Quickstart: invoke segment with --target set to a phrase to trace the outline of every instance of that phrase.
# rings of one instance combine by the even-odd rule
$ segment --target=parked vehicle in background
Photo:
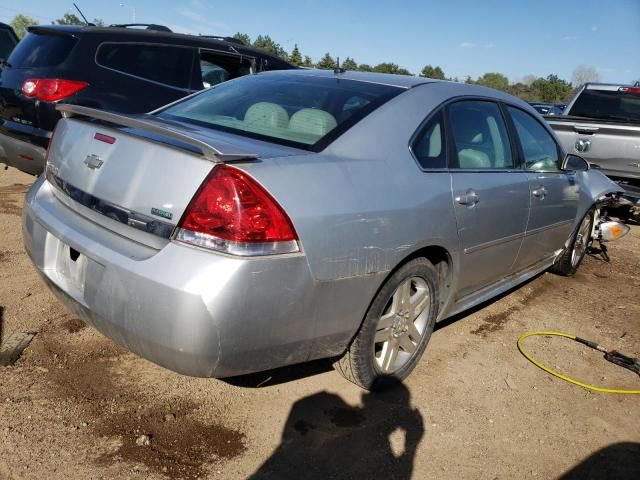
[[[577,156],[563,154],[552,131],[530,106],[514,97],[479,86],[407,76],[301,69],[248,76],[224,83],[146,115],[125,116],[72,105],[59,105],[68,117],[60,121],[48,152],[47,170],[26,195],[23,217],[23,236],[27,252],[44,279],[65,305],[88,323],[132,351],[170,369],[189,375],[223,377],[263,370],[323,357],[341,357],[336,368],[348,379],[369,390],[406,378],[421,358],[436,322],[489,299],[547,269],[569,276],[576,271],[599,224],[596,209],[618,186]]]
[[[45,150],[60,115],[55,108],[57,103],[70,103],[125,113],[144,113],[222,81],[261,71],[294,68],[283,60],[260,50],[249,48],[236,39],[177,34],[162,26],[151,25],[143,29],[130,25],[105,27],[44,25],[29,28],[26,36],[10,56],[0,76],[0,161],[31,174],[41,174]]]
[[[1,62],[0,68],[2,68],[4,63],[9,56],[12,51],[18,43],[19,39],[11,26],[0,22],[0,64]]]
[[[532,107],[539,113],[542,115],[561,115],[562,111],[556,105],[552,104],[541,103],[529,102]]]
[[[579,90],[568,105],[562,117],[546,118],[556,132],[566,152],[573,152],[582,156],[595,168],[599,169],[605,174],[620,184],[625,190],[625,202],[627,214],[640,220],[640,87],[621,84],[588,83]]]

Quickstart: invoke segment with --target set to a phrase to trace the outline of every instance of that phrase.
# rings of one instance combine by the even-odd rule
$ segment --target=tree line
[[[527,101],[538,101],[552,103],[565,102],[571,98],[576,88],[587,82],[600,81],[600,75],[596,68],[580,65],[574,70],[572,82],[560,78],[552,73],[545,78],[528,75],[517,81],[510,81],[507,76],[497,72],[488,72],[474,79],[469,76],[462,80],[457,77],[448,77],[440,66],[424,65],[418,75],[422,77],[481,85],[506,92]],[[357,63],[355,59],[348,56],[339,61],[328,52],[315,62],[310,56],[302,54],[296,43],[290,53],[268,35],[260,34],[252,41],[248,34],[239,32],[232,37],[243,42],[245,45],[264,50],[282,58],[297,66],[322,69],[334,69],[338,67],[346,70],[404,75],[415,75],[407,69],[392,62],[383,62],[376,65]],[[20,38],[24,36],[27,26],[39,24],[37,20],[18,13],[10,23]],[[83,25],[86,23],[75,15],[67,13],[51,23],[60,25]],[[92,23],[98,26],[104,26],[104,21],[96,18]]]

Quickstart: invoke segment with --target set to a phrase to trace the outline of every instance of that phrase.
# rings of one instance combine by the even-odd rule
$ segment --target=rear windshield
[[[578,97],[570,111],[570,116],[576,116],[593,118],[607,120],[634,122],[640,122],[640,94],[615,91],[609,91],[585,89]]]
[[[200,94],[164,109],[159,115],[237,134],[315,151],[319,151],[362,118],[379,106],[405,89],[397,87],[331,77],[318,77],[310,75],[264,74],[244,77],[215,86]]]
[[[32,33],[28,33],[13,51],[7,62],[13,67],[18,68],[32,68],[57,66],[65,60],[77,42],[77,38],[67,35]]]

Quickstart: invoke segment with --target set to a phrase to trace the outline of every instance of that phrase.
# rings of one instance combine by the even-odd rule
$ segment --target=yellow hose
[[[577,336],[559,332],[543,331],[525,333],[518,339],[517,344],[519,351],[531,362],[538,367],[552,375],[571,383],[593,391],[608,393],[631,394],[640,394],[640,390],[633,390],[611,389],[594,386],[573,379],[547,367],[536,360],[523,349],[522,345],[522,341],[528,337],[541,335],[546,336],[557,336],[564,337],[575,340]]]

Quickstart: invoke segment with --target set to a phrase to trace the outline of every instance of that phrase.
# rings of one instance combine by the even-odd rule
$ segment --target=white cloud
[[[188,7],[181,7],[174,10],[177,14],[185,19],[186,25],[176,19],[178,23],[171,25],[166,25],[173,30],[179,33],[218,35],[231,35],[232,33],[228,25],[217,20],[210,19],[206,12],[200,13]],[[197,6],[198,0],[192,0],[192,5]]]
[[[598,30],[598,26],[595,26],[595,25],[591,27],[591,31],[596,31]]]
[[[484,44],[483,47],[489,49],[495,48],[497,46],[493,43],[486,43],[488,44]]]
[[[560,39],[563,41],[574,41],[578,39],[578,37],[576,36],[565,36]]]
[[[190,20],[198,22],[206,22],[207,18],[201,14],[189,8],[182,7],[177,9],[178,14]]]
[[[459,44],[460,49],[461,48],[474,48],[476,45],[473,43],[467,42],[463,42]]]

